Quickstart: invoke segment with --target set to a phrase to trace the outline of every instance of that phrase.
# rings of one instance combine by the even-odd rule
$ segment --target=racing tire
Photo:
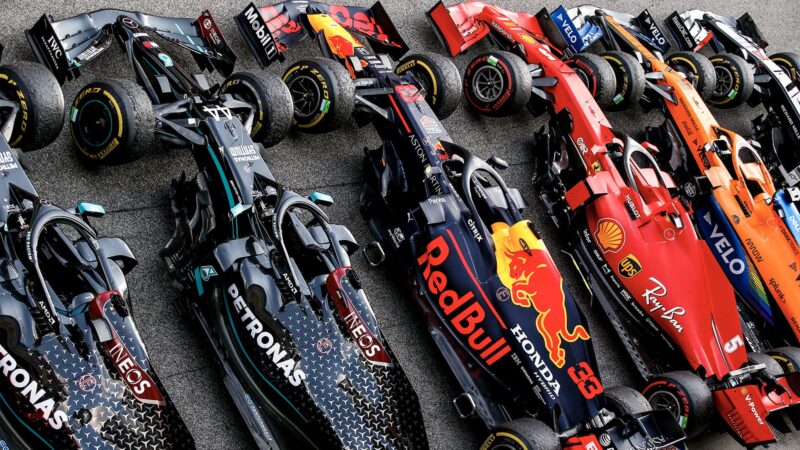
[[[800,55],[792,52],[781,52],[770,56],[770,59],[780,67],[786,71],[786,72],[792,80],[796,80],[800,79]]]
[[[694,373],[686,371],[677,371],[659,375],[650,380],[642,392],[645,397],[654,409],[665,409],[671,413],[683,428],[689,438],[697,437],[709,427],[715,411],[712,394],[704,380]]]
[[[611,111],[620,111],[629,109],[638,103],[645,91],[646,83],[644,70],[641,65],[635,57],[627,53],[619,51],[610,51],[601,55],[611,66],[615,76],[616,82],[616,89],[612,98],[611,105],[605,108]]]
[[[27,109],[27,114],[18,113],[14,123],[9,143],[12,148],[18,148],[24,151],[30,151],[39,149],[49,144],[57,138],[62,128],[64,120],[64,98],[59,83],[51,71],[39,64],[28,62],[15,62],[0,66],[0,97],[15,102],[24,102]]]
[[[155,118],[151,100],[142,88],[133,81],[125,80],[109,79],[90,83],[81,90],[73,102],[69,115],[69,125],[78,158],[87,163],[115,165],[133,161],[141,157],[153,145],[155,138]]]
[[[800,348],[787,346],[774,349],[769,351],[768,354],[780,364],[785,374],[796,372],[800,372]]]
[[[765,364],[765,370],[771,377],[778,377],[784,375],[784,370],[780,363],[770,355],[762,353],[750,352],[747,354],[748,360],[751,364]]]
[[[332,131],[341,127],[350,120],[355,108],[355,88],[349,72],[338,62],[324,58],[312,58],[293,63],[283,75],[283,81],[288,86],[292,100],[294,115],[293,125],[301,131],[311,133],[323,133]]]
[[[714,67],[709,59],[704,55],[694,52],[682,51],[670,55],[666,60],[667,64],[673,69],[685,75],[687,79],[694,87],[704,101],[710,99],[714,91],[716,84],[716,73]]]
[[[465,71],[464,80],[464,93],[470,105],[479,112],[487,115],[501,117],[514,114],[527,104],[531,97],[532,87],[532,78],[526,63],[518,56],[512,53],[503,51],[489,51],[481,54],[472,60]]]
[[[462,92],[462,82],[460,74],[452,60],[441,55],[433,53],[421,53],[408,56],[402,59],[394,71],[399,75],[409,74],[416,84],[426,92],[425,99],[439,119],[444,119],[450,116],[460,104]]]
[[[644,395],[632,388],[625,386],[616,386],[605,390],[605,397],[607,406],[613,413],[619,417],[627,414],[634,415],[640,414],[652,411],[652,407]]]
[[[710,60],[714,68],[716,75],[716,81],[713,93],[707,102],[710,104],[719,108],[733,108],[743,104],[752,96],[755,84],[753,70],[743,58],[737,55],[728,53],[721,53],[711,57]]]
[[[269,147],[277,144],[285,138],[291,128],[293,113],[291,93],[285,83],[277,76],[269,72],[261,71],[259,72],[237,72],[228,77],[220,90],[220,94],[231,94],[235,99],[246,102],[255,106],[253,123],[250,135],[253,140]]]
[[[613,98],[616,92],[617,86],[617,82],[615,74],[609,62],[598,55],[589,53],[580,53],[575,55],[567,61],[567,65],[577,73],[599,105],[604,108],[613,105]]]
[[[530,418],[519,418],[502,424],[491,430],[489,434],[479,449],[482,450],[561,450],[561,446],[559,436],[553,430],[544,423],[538,420]]]

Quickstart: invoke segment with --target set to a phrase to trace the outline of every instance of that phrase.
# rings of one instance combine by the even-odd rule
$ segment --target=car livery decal
[[[753,265],[748,257],[740,239],[715,199],[711,198],[708,206],[698,208],[694,215],[702,236],[706,241],[729,280],[739,294],[762,316],[769,321],[773,321],[772,312],[765,287]]]
[[[543,241],[535,236],[528,225],[527,221],[517,223],[510,227],[504,223],[494,223],[492,238],[495,243],[498,275],[502,283],[511,293],[511,299],[514,304],[526,308],[533,308],[538,313],[536,317],[536,328],[541,335],[549,354],[550,360],[561,369],[565,363],[565,351],[562,346],[564,341],[589,340],[589,333],[581,324],[575,325],[570,329],[566,305],[568,297],[563,280],[555,266]]]
[[[774,197],[774,202],[796,242],[800,243],[800,213],[788,193],[784,190],[779,190]]]

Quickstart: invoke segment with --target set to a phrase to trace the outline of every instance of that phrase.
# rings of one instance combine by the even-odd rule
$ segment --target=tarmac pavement
[[[159,147],[134,163],[113,167],[89,168],[79,162],[72,151],[70,135],[65,126],[58,140],[45,149],[27,155],[30,175],[41,196],[65,207],[84,200],[102,204],[109,214],[96,222],[103,234],[124,237],[141,262],[129,277],[139,329],[159,374],[201,449],[250,448],[254,445],[225,390],[204,336],[177,316],[170,301],[176,296],[157,253],[170,237],[173,225],[165,202],[170,180],[185,171],[191,174],[196,168],[187,150]],[[590,299],[570,261],[558,251],[565,243],[546,214],[531,185],[532,133],[546,122],[523,113],[510,118],[494,119],[477,116],[463,107],[443,123],[455,141],[485,158],[497,153],[512,165],[503,175],[510,186],[518,187],[531,206],[526,214],[539,226],[570,288],[587,316],[604,385],[641,385],[602,311]],[[459,421],[450,403],[459,390],[426,331],[417,308],[406,295],[401,280],[384,268],[371,268],[360,255],[353,258],[381,327],[420,396],[432,449],[476,449],[484,433],[479,423]],[[363,148],[380,145],[377,135],[370,126],[359,130],[353,125],[327,135],[294,135],[268,151],[268,163],[278,179],[304,195],[314,190],[331,194],[337,202],[326,210],[334,222],[347,224],[362,245],[372,240],[358,210]],[[115,7],[158,15],[197,17],[202,9],[209,8],[238,56],[237,70],[259,70],[231,20],[247,5],[247,1],[130,0],[123,2],[88,0],[67,0],[48,3],[36,1],[2,0],[3,25],[0,29],[0,41],[6,48],[4,61],[35,59],[22,33],[45,12],[58,19],[97,9]],[[733,1],[685,0],[662,2],[635,0],[597,0],[597,5],[636,14],[646,7],[660,21],[673,11],[697,8],[737,16],[749,11],[770,43],[769,51],[800,51],[800,4],[797,0]],[[383,4],[412,50],[444,53],[424,15],[434,0],[384,0]],[[68,106],[82,85],[100,78],[133,78],[121,52],[115,47],[85,67],[83,75],[63,88]],[[655,125],[662,120],[658,112],[644,113],[638,109],[629,112],[608,114],[614,126],[637,137],[645,125]],[[750,130],[749,121],[763,111],[746,107],[733,111],[715,111],[722,125],[747,136]],[[279,74],[294,60],[319,55],[317,43],[310,40],[287,54],[288,60],[269,69]],[[713,433],[691,444],[692,448],[739,448],[726,434]],[[559,3],[498,0],[504,8],[533,13],[545,6],[552,11]],[[779,448],[800,448],[799,436],[782,436]],[[460,70],[483,47],[479,46],[456,60]],[[370,5],[370,1],[350,0],[354,4]],[[194,69],[188,54],[184,66]]]

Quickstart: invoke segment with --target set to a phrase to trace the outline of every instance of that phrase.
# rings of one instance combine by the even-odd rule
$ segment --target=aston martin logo
[[[604,253],[611,252],[615,253],[621,249],[625,243],[625,234],[620,224],[616,220],[608,218],[603,218],[598,221],[596,230],[594,234],[596,241],[600,246]]]

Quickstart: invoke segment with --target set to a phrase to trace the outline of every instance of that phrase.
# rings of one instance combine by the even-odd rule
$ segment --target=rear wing
[[[288,0],[271,6],[258,7],[251,3],[235,18],[237,27],[261,67],[265,68],[275,61],[284,59],[283,53],[296,44],[310,36],[312,32],[306,19],[309,14],[327,14],[338,24],[349,31],[358,33],[366,37],[376,52],[387,54],[397,60],[409,49],[379,1],[369,8],[350,6],[331,5],[314,1]]]
[[[451,56],[455,56],[463,52],[490,33],[490,28],[485,22],[474,18],[483,8],[482,4],[467,2],[454,5],[448,8],[439,0],[427,13],[427,17],[441,43],[448,51]]]
[[[209,11],[205,11],[196,19],[155,16],[121,10],[105,9],[72,17],[64,20],[54,21],[47,15],[43,15],[25,34],[39,62],[48,67],[56,76],[60,83],[76,78],[80,73],[79,69],[104,51],[112,44],[116,23],[120,21],[142,27],[143,31],[154,32],[161,37],[190,51],[201,69],[212,71],[216,69],[226,76],[231,73],[235,64],[236,56],[227,44]]]
[[[708,27],[715,22],[724,23],[750,39],[758,46],[763,49],[769,45],[761,32],[750,15],[746,13],[739,18],[718,15],[700,10],[690,10],[682,13],[674,12],[665,20],[665,25],[675,41],[682,50],[698,51],[714,38],[713,27]]]
[[[447,8],[440,0],[427,13],[427,17],[442,45],[447,49],[451,56],[455,56],[465,51],[491,33],[491,24],[495,19],[502,20],[510,20],[557,53],[561,53],[559,46],[551,43],[543,29],[543,23],[549,23],[549,20],[542,20],[542,14],[547,14],[545,9],[535,15],[507,10],[496,5],[475,1],[460,2]]]
[[[648,47],[663,54],[667,53],[671,46],[666,34],[662,31],[649,11],[645,10],[637,16],[613,11],[589,5],[583,5],[566,10],[562,5],[550,14],[551,22],[549,26],[542,25],[549,39],[564,46],[563,50],[572,54],[580,52],[586,49],[595,42],[602,38],[611,39],[601,22],[591,19],[595,17],[611,16]]]

